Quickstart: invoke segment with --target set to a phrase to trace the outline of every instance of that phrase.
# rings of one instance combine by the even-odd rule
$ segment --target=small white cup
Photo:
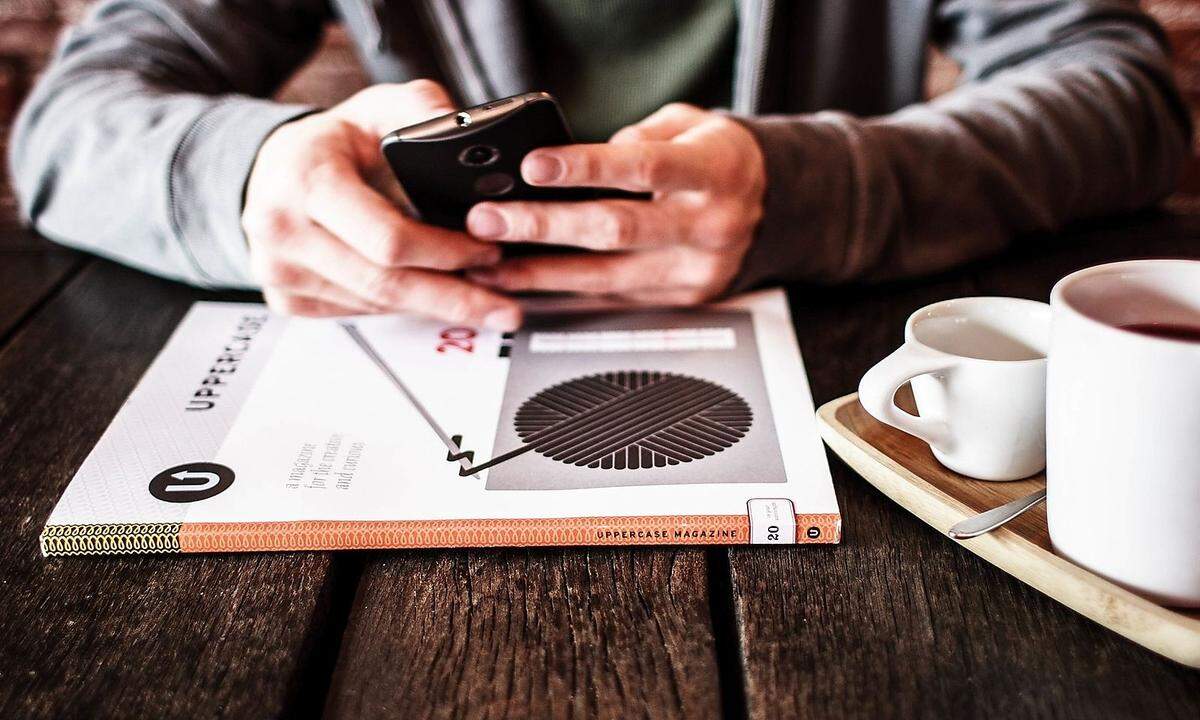
[[[1141,323],[1200,327],[1200,260],[1141,260],[1102,265],[1073,273],[1057,283],[1052,292],[1053,323],[1048,382],[1048,524],[1054,550],[1077,563],[1164,604],[1200,607],[1200,343],[1137,333],[1122,327]]]
[[[928,442],[936,459],[955,472],[982,480],[1007,481],[1029,477],[1045,468],[1045,420],[1046,354],[1049,342],[1050,306],[1036,301],[999,297],[971,297],[943,301],[925,307],[910,315],[905,327],[905,344],[867,372],[859,385],[859,399],[866,411],[877,419]],[[920,417],[896,407],[893,396],[904,383],[911,382]]]

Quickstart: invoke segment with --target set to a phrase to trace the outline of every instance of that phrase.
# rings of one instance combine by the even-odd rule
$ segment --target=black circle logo
[[[234,473],[232,469],[216,463],[189,463],[166,469],[155,476],[149,484],[149,492],[156,498],[166,502],[179,503],[194,502],[210,498],[226,490],[234,481]]]
[[[821,532],[819,528],[815,526],[810,526],[806,532],[808,539],[816,539],[820,537]]]

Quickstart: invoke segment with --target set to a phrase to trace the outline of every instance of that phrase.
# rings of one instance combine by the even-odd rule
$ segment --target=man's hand
[[[494,243],[484,243],[460,233],[425,225],[403,215],[391,198],[399,189],[379,151],[379,139],[389,131],[453,110],[448,97],[439,85],[431,81],[416,81],[401,85],[380,85],[365,89],[334,108],[285,124],[274,131],[262,145],[248,181],[242,223],[249,241],[253,269],[270,307],[285,313],[319,316],[398,311],[416,312],[459,324],[479,324],[504,331],[520,324],[520,309],[514,301],[455,275],[450,272],[495,264],[501,253]]]
[[[576,202],[483,202],[472,208],[467,219],[468,232],[482,239],[575,246],[603,252],[520,258],[469,272],[470,278],[505,291],[544,290],[615,296],[639,302],[692,305],[723,294],[738,271],[762,213],[765,176],[763,155],[750,132],[728,117],[687,105],[671,104],[637,124],[619,131],[608,144],[585,144],[532,151],[522,162],[522,176],[530,185],[602,187],[653,193],[653,200],[607,200]]]

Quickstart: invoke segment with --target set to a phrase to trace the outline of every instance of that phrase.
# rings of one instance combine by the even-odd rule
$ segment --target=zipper
[[[743,15],[747,26],[744,30],[745,48],[738,53],[737,84],[734,94],[733,108],[737,113],[754,114],[760,112],[774,11],[774,0],[748,0],[741,6],[746,9]]]
[[[430,33],[436,40],[445,61],[445,69],[459,90],[466,105],[478,105],[493,99],[488,82],[476,60],[458,13],[449,0],[425,0],[424,4],[428,12]]]
[[[388,49],[388,43],[379,18],[379,10],[374,0],[355,0],[354,5],[366,31],[365,44],[373,45],[378,53],[386,53]]]

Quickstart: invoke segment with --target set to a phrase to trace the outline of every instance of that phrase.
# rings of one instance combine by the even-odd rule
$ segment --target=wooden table
[[[36,537],[65,485],[192,301],[246,296],[204,293],[53,246],[0,222],[0,595],[0,717],[574,717],[977,717],[982,715],[1200,717],[1200,674],[1159,658],[1063,608],[941,537],[831,459],[846,537],[837,547],[478,550],[42,559]],[[967,294],[1000,294],[1045,299],[1054,280],[1077,268],[1113,259],[1169,255],[1200,257],[1200,218],[1154,214],[1029,242],[1005,257],[929,280],[879,287],[791,292],[792,308],[817,404],[853,390],[865,370],[900,342],[903,318],[925,303]]]

